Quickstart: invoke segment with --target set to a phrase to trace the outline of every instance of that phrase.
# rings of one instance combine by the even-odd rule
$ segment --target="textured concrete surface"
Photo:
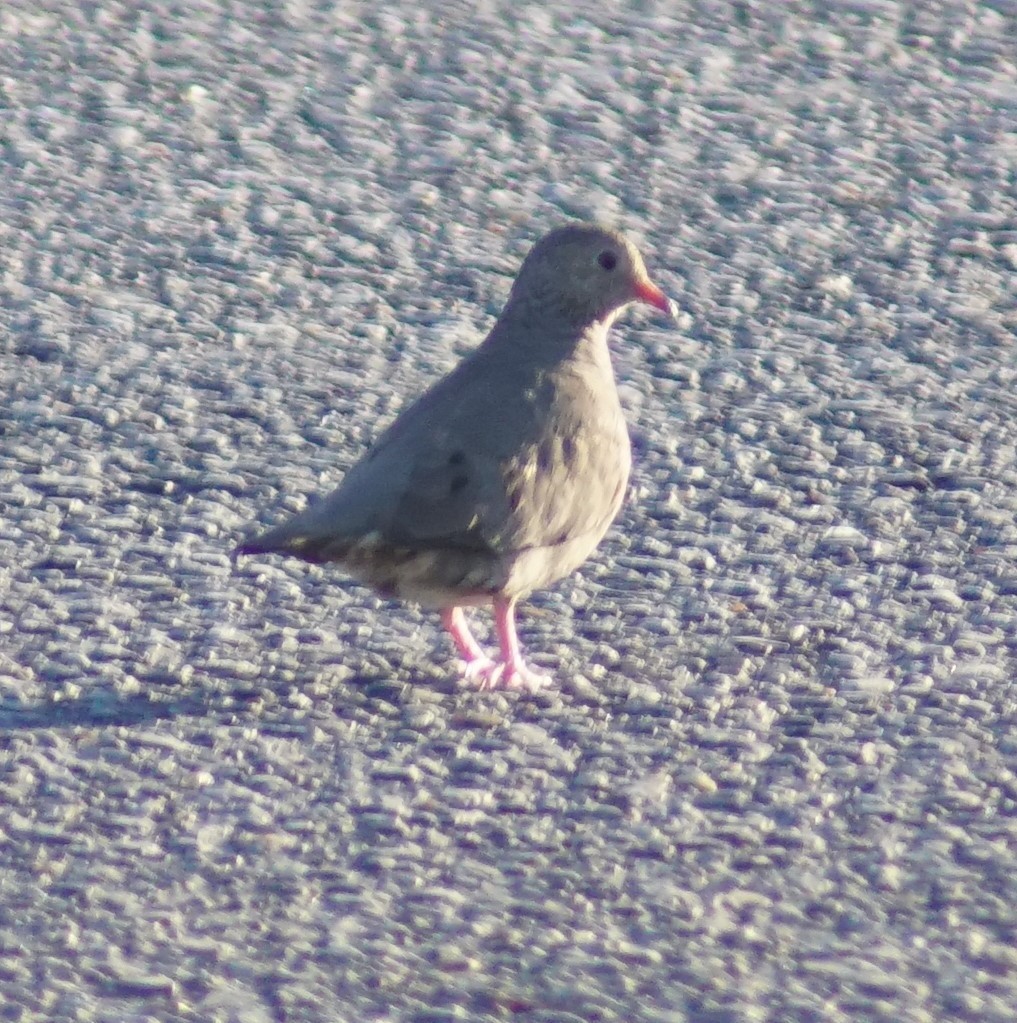
[[[14,0],[0,7],[0,1013],[2,1021],[663,1021],[1012,1021],[1017,1000],[1017,397],[1017,4],[997,2],[587,3],[30,3]],[[231,563],[229,549],[253,522],[269,523],[335,482],[402,402],[449,366],[485,332],[526,247],[555,222],[596,214],[638,237],[655,276],[684,306],[680,331],[634,309],[616,332],[617,363],[637,454],[633,491],[621,520],[584,572],[527,605],[523,641],[557,685],[535,698],[463,690],[434,617],[380,601],[335,573],[270,558]]]

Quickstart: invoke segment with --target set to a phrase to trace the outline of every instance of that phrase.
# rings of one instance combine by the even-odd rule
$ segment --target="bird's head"
[[[572,224],[554,230],[534,245],[525,259],[514,284],[506,310],[530,316],[561,317],[578,327],[600,322],[609,325],[624,307],[636,301],[646,302],[674,318],[678,307],[650,280],[642,258],[635,246],[617,231],[593,224]]]

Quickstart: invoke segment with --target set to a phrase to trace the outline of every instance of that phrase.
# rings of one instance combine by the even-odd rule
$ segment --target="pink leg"
[[[466,663],[465,674],[467,678],[486,675],[496,666],[486,655],[470,631],[462,607],[452,607],[442,610],[442,623],[452,638],[460,654]]]
[[[514,617],[515,613],[515,601],[496,598],[494,602],[495,623],[500,645],[501,661],[496,667],[497,676],[491,679],[490,687],[500,684],[508,688],[518,688],[536,690],[550,683],[550,677],[535,672],[528,668],[523,659],[517,636]]]

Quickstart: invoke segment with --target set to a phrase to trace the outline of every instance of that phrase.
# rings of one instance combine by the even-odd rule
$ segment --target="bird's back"
[[[461,602],[480,602],[499,592],[518,597],[556,580],[576,568],[597,544],[617,513],[628,477],[630,459],[628,439],[607,352],[605,329],[562,359],[520,360],[498,343],[481,346],[398,417],[331,495],[288,522],[245,545],[244,552],[281,551],[313,561],[342,561],[354,575],[381,591],[440,606],[452,595]]]

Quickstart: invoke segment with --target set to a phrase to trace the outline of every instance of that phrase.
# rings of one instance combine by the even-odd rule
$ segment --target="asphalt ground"
[[[710,1023],[973,1020],[1011,1023],[1017,1010],[1017,464],[1017,288],[1017,4],[997,2],[406,3],[9,3],[0,12],[0,1021],[268,1021]],[[636,454],[632,489],[621,519],[584,570],[523,608],[522,641],[555,683],[541,695],[478,693],[463,685],[435,615],[379,600],[340,573],[279,559],[230,559],[236,541],[333,486],[394,413],[484,336],[526,248],[554,225],[575,218],[604,218],[638,239],[654,278],[683,307],[678,329],[637,308],[614,330],[614,352]]]

